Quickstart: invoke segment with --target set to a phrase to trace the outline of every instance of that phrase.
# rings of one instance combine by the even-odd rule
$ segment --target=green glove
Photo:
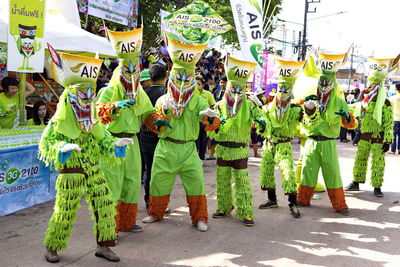
[[[339,115],[345,118],[348,124],[350,121],[350,117],[349,113],[344,111],[345,110],[340,109],[339,112],[335,112],[335,114]]]
[[[318,100],[318,99],[317,95],[313,94],[311,95],[310,95],[305,98],[305,102],[306,102],[310,100],[315,100],[313,101],[317,100]]]
[[[158,126],[157,127],[157,131],[160,131],[161,127],[166,126],[172,129],[172,128],[168,120],[158,119],[156,120],[151,124]]]
[[[133,100],[123,100],[116,103],[116,108],[125,109],[125,108],[129,108],[135,104],[135,101]]]
[[[264,120],[260,119],[255,119],[254,121],[258,123],[262,126],[262,130],[265,130],[266,126],[266,122]]]

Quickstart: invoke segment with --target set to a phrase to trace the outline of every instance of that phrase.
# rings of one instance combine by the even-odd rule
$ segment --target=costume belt
[[[124,133],[111,133],[112,136],[120,138],[131,138],[135,136],[137,134],[131,133],[126,133],[122,132]]]
[[[182,140],[178,140],[168,137],[162,139],[165,139],[167,141],[178,144],[184,144],[190,142],[194,142],[194,140],[190,140],[186,141]]]
[[[323,141],[334,140],[334,138],[331,138],[320,135],[316,135],[318,136],[309,136],[308,138],[312,139],[316,141]]]
[[[86,174],[83,168],[79,167],[71,168],[66,168],[66,167],[59,172],[61,173],[73,173]]]
[[[219,145],[230,148],[243,148],[247,147],[247,144],[245,143],[229,142],[218,142],[218,146]]]
[[[384,132],[380,132],[379,135],[380,136],[376,138],[371,136],[374,134],[370,133],[362,133],[360,139],[371,143],[378,143],[382,144],[383,142],[383,140]]]
[[[291,138],[288,138],[284,139],[274,142],[271,141],[271,139],[267,139],[267,142],[272,146],[274,146],[281,143],[291,142]]]

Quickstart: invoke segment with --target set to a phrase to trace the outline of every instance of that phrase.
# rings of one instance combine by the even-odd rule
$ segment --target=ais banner
[[[231,29],[233,27],[226,21],[214,10],[207,4],[202,1],[194,1],[193,3],[183,8],[164,17],[163,18],[163,22],[168,25],[168,29],[164,29],[169,38],[182,42],[190,44],[202,44],[207,42],[211,39]]]
[[[10,0],[10,15],[8,39],[8,58],[13,60],[8,60],[8,71],[27,72],[43,72],[44,62],[44,33],[45,11],[45,0]]]
[[[111,21],[121,24],[136,28],[137,26],[138,8],[139,0],[88,0],[88,14]]]
[[[231,4],[231,7],[235,22],[235,24],[241,48],[241,52],[244,60],[258,63],[259,69],[263,68],[263,53],[264,45],[263,41],[262,18],[263,14],[262,9],[262,0],[230,0]]]
[[[50,169],[37,159],[37,145],[32,145],[30,146],[7,149],[2,149],[0,152],[0,216],[2,216],[30,206],[44,202],[54,198],[55,193],[54,189],[55,183],[55,173],[50,172]]]

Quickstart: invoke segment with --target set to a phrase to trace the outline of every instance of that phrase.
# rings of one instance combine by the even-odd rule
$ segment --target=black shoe
[[[264,209],[277,208],[278,206],[277,201],[272,201],[268,200],[262,204],[259,205],[259,209]]]
[[[300,218],[301,216],[301,214],[298,208],[298,205],[291,205],[293,206],[289,206],[290,211],[289,209],[289,211],[291,215],[295,218]]]
[[[382,198],[383,196],[383,192],[382,194],[381,188],[374,188],[374,194],[377,198],[378,197]]]
[[[242,221],[244,225],[250,227],[254,226],[254,220],[251,218],[253,217],[247,216],[242,220],[244,221]]]
[[[58,251],[54,251],[48,248],[46,248],[45,257],[48,262],[52,263],[56,263],[60,261],[60,258],[57,252]]]
[[[347,216],[349,212],[348,209],[349,208],[345,208],[343,209],[334,211],[337,213]]]
[[[231,216],[231,212],[220,212],[218,211],[212,214],[213,219],[214,218],[221,218],[229,216]]]
[[[138,225],[134,225],[129,231],[130,232],[138,233],[139,232],[143,232],[143,228],[142,227]]]
[[[359,183],[357,182],[351,182],[345,189],[345,191],[359,191]]]

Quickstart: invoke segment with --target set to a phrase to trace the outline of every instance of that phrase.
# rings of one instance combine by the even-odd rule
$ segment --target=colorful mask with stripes
[[[173,63],[168,82],[168,91],[172,104],[172,112],[173,116],[179,118],[183,113],[185,108],[192,98],[195,88],[195,66],[207,45],[208,44],[192,45],[184,44],[168,38],[168,50]]]

